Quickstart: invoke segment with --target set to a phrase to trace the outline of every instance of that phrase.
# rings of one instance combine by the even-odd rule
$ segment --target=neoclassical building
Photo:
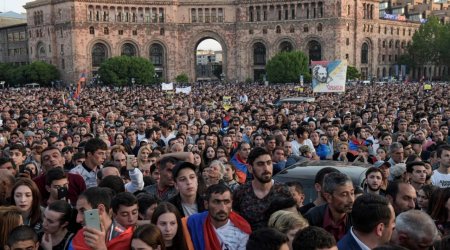
[[[243,81],[247,78],[260,79],[265,73],[265,65],[271,57],[283,50],[300,50],[308,54],[311,60],[327,60],[344,59],[361,71],[363,78],[395,76],[399,74],[397,59],[404,51],[420,24],[416,22],[395,21],[380,18],[380,0],[301,0],[297,1],[281,0],[121,0],[37,0],[26,4],[30,61],[43,60],[58,66],[65,81],[74,82],[79,78],[81,72],[87,71],[90,78],[95,75],[101,63],[107,58],[122,55],[138,56],[150,59],[163,79],[171,82],[179,73],[186,73],[192,79],[196,79],[195,65],[196,61],[195,51],[199,43],[208,38],[216,39],[221,45],[223,52],[223,71],[228,81]],[[422,69],[416,75],[428,74],[428,69]]]

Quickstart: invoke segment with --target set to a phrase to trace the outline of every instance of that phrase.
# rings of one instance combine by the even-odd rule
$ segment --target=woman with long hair
[[[140,168],[145,165],[145,164],[150,163],[149,154],[153,152],[152,151],[149,145],[145,145],[140,148],[137,155],[137,159],[138,167]]]
[[[178,210],[175,206],[170,203],[166,202],[161,202],[155,210],[152,216],[151,222],[158,227],[161,231],[164,241],[167,250],[186,250],[188,249],[182,227],[181,216]]]
[[[123,145],[123,144],[125,140],[125,138],[124,134],[120,133],[116,133],[114,137],[114,145]]]
[[[140,250],[166,250],[163,237],[161,232],[159,228],[152,224],[143,225],[138,227],[134,232],[132,238],[131,245],[131,249],[135,250],[139,249]]]
[[[41,237],[41,243],[42,248],[46,249],[59,250],[64,250],[68,248],[69,244],[75,234],[71,232],[67,229],[71,227],[72,215],[72,208],[66,201],[58,200],[53,202],[48,206],[44,212],[43,226],[44,232]]]
[[[9,233],[16,227],[22,225],[23,223],[21,212],[19,211],[17,207],[13,206],[0,206],[0,250],[3,250],[5,245],[8,238]]]
[[[429,202],[429,207],[431,212],[430,216],[435,220],[437,227],[443,236],[450,235],[450,208],[449,204],[450,194],[450,188],[437,189],[437,190],[433,192],[432,197]]]
[[[40,202],[41,196],[39,190],[35,183],[31,179],[25,178],[19,178],[16,182],[13,188],[11,193],[13,198],[12,201],[12,205],[15,205],[18,209],[21,212],[24,224],[34,228],[36,232],[40,232],[42,229],[42,213],[40,205],[42,203]]]
[[[203,152],[203,161],[206,166],[208,166],[212,161],[216,160],[216,152],[215,148],[211,146],[207,146],[205,150]]]
[[[433,192],[438,188],[434,186],[429,184],[430,185],[423,185],[419,190],[417,194],[417,203],[420,210],[426,212],[428,211],[429,203],[431,197]]]

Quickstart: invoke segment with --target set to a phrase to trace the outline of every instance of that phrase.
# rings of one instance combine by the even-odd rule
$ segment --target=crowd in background
[[[85,88],[77,99],[70,99],[65,91],[48,88],[34,89],[0,89],[0,249],[276,249],[450,249],[450,138],[448,130],[450,122],[449,91],[447,83],[433,83],[431,90],[418,83],[385,85],[348,86],[345,93],[313,93],[306,86],[300,93],[295,85],[263,85],[243,84],[194,86],[190,94],[178,94],[153,87]],[[300,180],[281,184],[271,177],[297,163],[310,161],[338,161],[367,168],[364,183],[360,186],[336,168],[326,167],[318,171],[313,182],[317,197],[309,203]],[[278,104],[284,97],[309,96],[315,100]]]

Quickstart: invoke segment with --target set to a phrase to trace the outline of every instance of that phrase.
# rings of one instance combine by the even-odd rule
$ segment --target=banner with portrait
[[[311,61],[312,73],[312,82],[313,92],[317,93],[337,92],[345,92],[345,88],[347,68],[347,60],[337,60],[335,61]]]

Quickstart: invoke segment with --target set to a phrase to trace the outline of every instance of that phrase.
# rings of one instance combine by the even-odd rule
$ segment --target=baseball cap
[[[390,167],[390,163],[382,160],[380,160],[374,163],[374,167],[379,168],[383,166],[384,165],[388,167]]]
[[[172,171],[173,177],[175,179],[176,179],[180,171],[185,168],[189,168],[193,170],[195,173],[196,167],[196,166],[189,162],[184,162],[184,161],[182,162],[178,162],[175,167],[174,167]]]

